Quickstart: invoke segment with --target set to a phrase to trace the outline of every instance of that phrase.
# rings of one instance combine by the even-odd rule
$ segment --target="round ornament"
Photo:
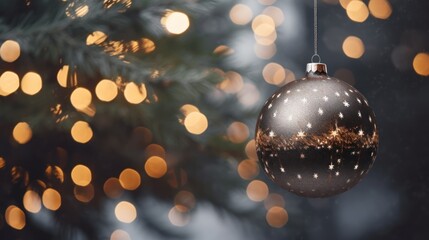
[[[294,81],[282,87],[269,98],[262,109],[256,127],[256,145],[258,157],[265,172],[275,183],[295,194],[307,197],[328,197],[346,191],[358,183],[369,170],[375,161],[378,144],[378,133],[374,113],[363,95],[350,85],[338,79],[327,76],[327,65],[320,63],[309,63],[307,67],[306,77]]]

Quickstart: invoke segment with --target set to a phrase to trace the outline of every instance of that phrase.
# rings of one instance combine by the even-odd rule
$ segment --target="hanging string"
[[[321,62],[321,58],[318,54],[318,0],[314,0],[314,54],[311,59],[312,63],[316,62],[314,61],[316,57],[318,61],[317,62],[319,63]]]

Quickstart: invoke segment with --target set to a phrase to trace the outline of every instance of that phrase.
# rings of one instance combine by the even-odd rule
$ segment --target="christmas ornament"
[[[257,122],[256,131],[256,145],[258,157],[265,172],[274,182],[293,193],[307,197],[325,197],[334,195],[345,191],[357,184],[373,165],[378,145],[378,135],[374,112],[373,112],[364,96],[353,87],[341,80],[327,76],[327,65],[313,62],[315,57],[321,58],[317,55],[317,37],[315,37],[315,54],[312,59],[312,63],[307,64],[307,69],[305,77],[294,81],[282,87],[269,98],[262,109]],[[317,36],[317,21],[315,21],[315,36]],[[315,19],[317,19],[317,7],[315,7]]]

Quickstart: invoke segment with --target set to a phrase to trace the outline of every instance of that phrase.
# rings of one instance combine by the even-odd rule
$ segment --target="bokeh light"
[[[56,166],[49,165],[45,170],[45,174],[49,179],[53,180],[57,180],[61,183],[65,182],[64,181],[64,175],[63,171],[60,167]]]
[[[231,9],[229,15],[232,22],[238,25],[244,25],[248,23],[252,20],[253,14],[252,9],[248,6],[244,4],[235,4]]]
[[[265,15],[271,16],[274,21],[276,26],[277,26],[281,25],[284,21],[285,18],[284,15],[283,11],[279,8],[274,6],[270,6],[266,8],[265,8],[263,12],[264,16]]]
[[[131,240],[131,238],[129,234],[125,231],[120,229],[118,229],[113,232],[112,233],[110,239],[111,240]]]
[[[5,219],[7,224],[11,227],[17,230],[20,230],[24,228],[26,224],[26,220],[24,212],[21,209],[14,205],[11,205],[6,209],[5,214]]]
[[[50,210],[55,211],[59,209],[61,205],[61,196],[57,190],[51,188],[47,188],[43,193],[42,198],[42,202],[45,207],[46,208]]]
[[[64,65],[58,72],[57,74],[57,78],[58,84],[62,87],[67,87],[67,81],[68,77],[69,67],[68,65]]]
[[[113,178],[113,177],[106,180],[103,186],[103,190],[106,195],[111,198],[117,198],[121,196],[123,192],[123,189],[120,183],[118,178]]]
[[[166,161],[162,158],[157,156],[153,156],[148,159],[147,160],[144,167],[147,174],[149,176],[153,178],[160,178],[164,176],[167,172],[167,165]]]
[[[269,209],[266,215],[266,220],[269,225],[274,228],[281,228],[286,225],[286,224],[288,221],[288,214],[284,208],[280,207],[271,207],[273,208]]]
[[[246,144],[245,148],[245,152],[248,158],[254,160],[258,160],[258,158],[256,150],[256,144],[254,139],[252,139]]]
[[[218,85],[219,89],[220,89],[227,93],[231,93],[231,94],[239,92],[243,87],[243,80],[242,76],[238,73],[233,71],[228,71],[230,72],[225,73],[225,79]]]
[[[7,96],[15,92],[19,87],[19,77],[16,73],[9,71],[5,71],[0,77],[0,95],[3,96]]]
[[[246,192],[249,199],[256,202],[260,202],[266,199],[269,193],[269,190],[267,185],[265,182],[258,180],[253,180],[248,184]]]
[[[2,157],[0,157],[0,169],[6,166],[6,162],[4,158]]]
[[[33,72],[27,72],[23,77],[21,81],[21,88],[23,92],[29,95],[34,95],[38,93],[42,88],[42,80],[41,76],[37,73]]]
[[[115,82],[112,81],[107,79],[102,79],[97,85],[95,89],[96,96],[102,101],[107,102],[109,102],[116,98],[116,97],[118,94],[118,88]]]
[[[388,0],[370,0],[368,6],[370,13],[375,17],[381,19],[386,19],[390,17],[392,13],[392,8]]]
[[[195,106],[191,104],[187,104],[183,105],[180,109],[181,113],[186,117],[188,115],[193,112],[199,112],[199,109]]]
[[[147,93],[146,88],[144,84],[141,84],[140,87],[135,83],[134,82],[130,82],[125,86],[124,93],[125,98],[129,103],[134,104],[139,104],[145,100],[147,96]]]
[[[41,199],[38,193],[34,191],[30,190],[27,190],[24,195],[23,198],[23,205],[25,209],[29,212],[33,213],[37,213],[40,211],[41,207]]]
[[[355,36],[348,36],[344,41],[342,47],[345,54],[347,56],[350,58],[357,59],[361,58],[365,52],[365,47],[363,41],[359,38]]]
[[[182,12],[168,11],[165,15],[161,20],[161,23],[169,33],[174,34],[181,34],[185,32],[189,27],[190,26],[190,22],[188,16],[184,13]]]
[[[89,45],[97,44],[96,45],[103,43],[107,38],[107,36],[104,32],[100,31],[94,31],[94,32],[88,35],[86,40],[86,44]]]
[[[140,185],[141,183],[141,179],[140,175],[137,171],[133,169],[128,168],[126,169],[125,169],[121,172],[119,177],[119,181],[122,187],[127,190],[133,190],[137,189]]]
[[[90,202],[94,197],[94,186],[91,184],[88,185],[83,187],[81,186],[75,186],[73,192],[76,199],[81,202],[86,203]]]
[[[286,78],[286,72],[284,68],[280,64],[272,62],[273,63],[268,63],[263,69],[262,74],[265,81],[270,84],[279,86],[283,84]]]
[[[21,50],[19,43],[13,40],[8,40],[4,42],[3,42],[1,46],[0,47],[0,56],[3,61],[11,63],[15,61],[19,58]]]
[[[71,104],[77,109],[80,110],[82,110],[86,108],[91,104],[92,100],[92,96],[91,92],[87,89],[82,87],[77,87],[72,93],[70,97]]]
[[[264,205],[267,210],[271,209],[273,207],[280,207],[284,208],[285,206],[285,201],[283,197],[279,194],[275,193],[272,193],[268,195],[268,196],[264,201]]]
[[[14,127],[13,132],[13,137],[17,143],[18,142],[20,144],[24,144],[28,142],[32,137],[32,132],[31,128],[28,123],[24,122],[20,122]]]
[[[413,67],[417,74],[424,76],[429,76],[429,54],[427,53],[418,53],[415,57],[413,61]]]
[[[364,2],[357,0],[352,0],[347,6],[347,14],[350,19],[356,22],[363,22],[367,19],[369,15],[369,11],[368,8]]]
[[[265,60],[272,58],[277,52],[277,48],[275,44],[267,45],[254,44],[254,49],[256,56],[262,59],[267,59]]]
[[[86,166],[79,164],[74,167],[71,172],[71,176],[72,180],[76,185],[81,186],[86,186],[91,183],[92,178],[92,174],[90,169]]]
[[[187,211],[183,211],[187,209],[180,206],[175,206],[171,208],[168,214],[168,218],[172,225],[179,227],[183,227],[187,225],[189,223],[190,217]]]
[[[208,121],[207,117],[203,114],[199,112],[193,112],[189,114],[188,114],[185,119],[184,121],[184,125],[187,131],[192,134],[199,135],[205,132],[208,127]]]
[[[276,26],[275,22],[272,17],[265,15],[259,15],[253,19],[252,24],[252,28],[254,32],[255,35],[261,37],[268,37],[272,35],[276,31],[275,26]]]
[[[187,207],[185,208],[190,209],[194,207],[196,203],[196,200],[194,194],[188,191],[181,191],[177,193],[174,199],[174,203],[177,207],[177,205]]]
[[[137,212],[135,206],[131,203],[126,201],[122,201],[117,204],[115,208],[115,215],[118,220],[125,223],[129,223],[133,222],[136,218],[137,216]]]
[[[256,177],[259,173],[259,163],[255,160],[250,159],[246,159],[246,160],[241,161],[238,165],[237,169],[238,173],[241,178],[246,180],[250,180]]]
[[[93,132],[91,128],[87,122],[83,121],[78,121],[72,126],[71,131],[71,135],[72,137],[76,142],[84,144],[88,142],[92,139],[93,135]]]
[[[227,135],[229,140],[234,143],[241,143],[245,141],[246,141],[249,136],[249,129],[246,124],[245,124],[241,122],[232,122],[227,129]]]
[[[339,1],[341,5],[344,9],[347,9],[348,4],[352,1],[354,0],[339,0]]]

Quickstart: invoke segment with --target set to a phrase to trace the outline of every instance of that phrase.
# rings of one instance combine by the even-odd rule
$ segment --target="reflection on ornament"
[[[373,112],[364,96],[353,87],[343,81],[327,76],[326,64],[316,63],[309,63],[307,67],[307,73],[305,77],[287,84],[272,95],[265,104],[259,116],[256,129],[256,144],[258,156],[263,169],[271,179],[282,187],[298,195],[309,197],[328,197],[346,191],[358,183],[371,167],[374,162],[378,145],[378,135],[374,112]]]

